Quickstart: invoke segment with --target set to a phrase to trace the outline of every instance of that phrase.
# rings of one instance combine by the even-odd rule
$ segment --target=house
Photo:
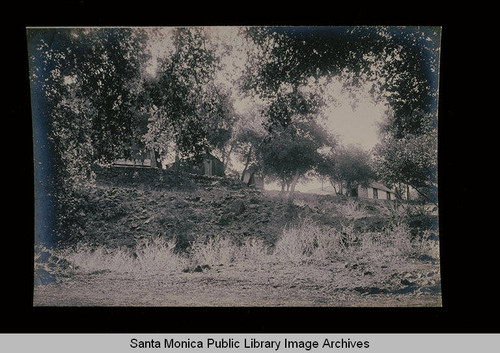
[[[157,168],[157,163],[155,157],[154,152],[150,150],[145,151],[140,149],[136,146],[132,145],[130,157],[117,159],[113,163],[113,165],[118,166],[140,167]]]
[[[264,179],[262,175],[254,169],[250,169],[248,170],[247,170],[243,173],[242,180],[245,184],[249,186],[253,186],[258,189],[263,190],[264,188]]]
[[[377,199],[386,200],[392,200],[396,199],[396,192],[393,190],[378,182],[372,182],[366,187],[362,186],[358,186],[357,191],[357,196],[361,198]]]
[[[216,157],[210,154],[206,154],[208,155],[203,159],[203,174],[209,176],[224,176],[225,174],[225,167],[223,163]]]
[[[181,169],[186,172],[194,174],[210,176],[225,176],[225,168],[224,164],[216,157],[211,154],[207,154],[201,162],[186,161],[181,163]]]

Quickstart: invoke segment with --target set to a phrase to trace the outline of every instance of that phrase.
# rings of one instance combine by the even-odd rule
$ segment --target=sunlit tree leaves
[[[204,155],[218,149],[222,151],[230,138],[234,117],[230,95],[222,88],[216,85],[214,81],[218,68],[219,59],[207,44],[209,40],[202,28],[179,28],[174,31],[173,36],[174,51],[171,56],[166,57],[160,67],[156,81],[150,86],[152,113],[150,120],[150,131],[161,131],[161,134],[152,134],[148,142],[152,145],[161,146],[163,151],[167,150],[166,146],[173,141],[176,151],[182,157],[198,159]]]

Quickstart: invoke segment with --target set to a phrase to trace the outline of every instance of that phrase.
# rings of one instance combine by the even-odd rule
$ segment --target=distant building
[[[222,161],[221,161],[216,157],[210,154],[209,154],[204,158],[203,163],[203,174],[209,176],[224,176],[225,174],[225,167]]]
[[[157,168],[157,163],[155,157],[154,151],[148,150],[144,151],[138,148],[137,146],[133,145],[131,151],[130,157],[117,159],[113,163],[113,165],[118,166],[144,167],[153,168]]]
[[[249,169],[243,173],[242,180],[246,185],[255,187],[262,190],[264,189],[264,180],[263,176],[254,169]]]
[[[201,162],[185,161],[181,163],[181,170],[189,173],[201,175],[214,176],[225,176],[225,167],[223,163],[216,157],[208,153]]]
[[[396,199],[396,192],[382,184],[377,182],[371,182],[368,187],[358,186],[357,191],[357,196],[361,198],[377,199],[386,200],[392,200]]]

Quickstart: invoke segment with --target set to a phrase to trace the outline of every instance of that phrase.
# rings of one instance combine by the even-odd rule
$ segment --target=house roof
[[[380,190],[394,193],[395,191],[378,182],[372,182],[371,184],[370,182],[370,187],[375,188]]]

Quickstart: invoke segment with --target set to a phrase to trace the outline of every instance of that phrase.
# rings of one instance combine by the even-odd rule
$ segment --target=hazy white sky
[[[370,150],[379,142],[378,125],[383,120],[386,115],[386,106],[382,103],[375,103],[368,92],[368,86],[359,88],[355,93],[355,98],[349,95],[349,93],[342,91],[340,82],[333,81],[329,86],[329,94],[334,98],[335,104],[330,104],[325,108],[326,124],[327,129],[339,137],[339,142],[344,145],[353,144],[359,145],[366,150]],[[357,101],[354,105],[354,99]]]

